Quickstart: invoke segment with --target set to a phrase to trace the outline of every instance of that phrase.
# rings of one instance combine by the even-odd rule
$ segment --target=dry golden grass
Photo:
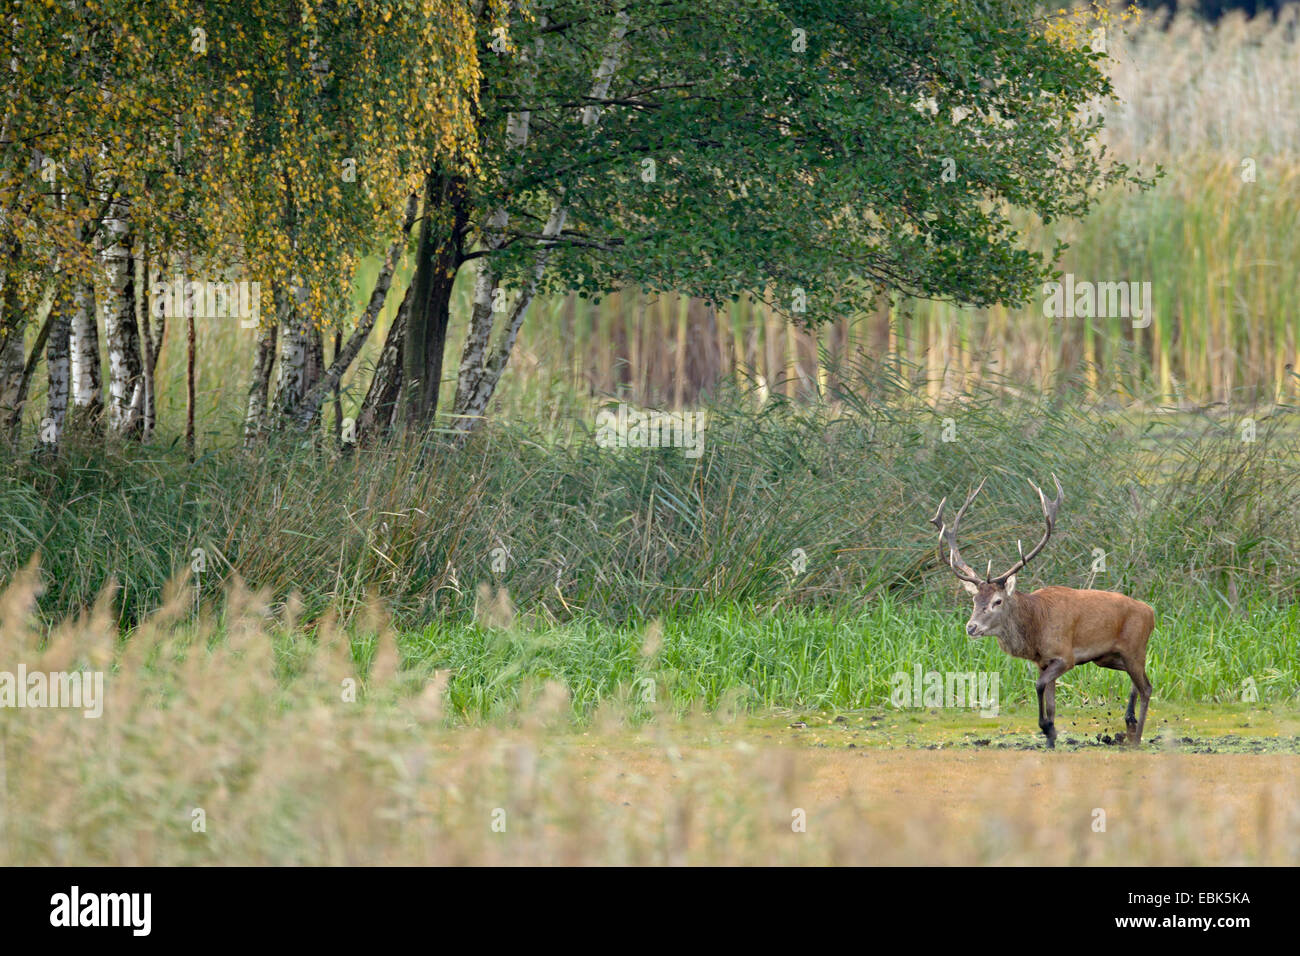
[[[773,743],[763,732],[709,720],[628,727],[615,708],[603,708],[585,731],[571,727],[566,690],[553,682],[538,687],[510,725],[449,730],[441,715],[446,673],[416,677],[400,671],[397,650],[381,625],[379,649],[353,703],[344,698],[355,668],[346,638],[326,628],[317,649],[286,646],[256,595],[235,594],[220,641],[209,624],[190,625],[184,588],[127,642],[119,642],[104,607],[58,629],[42,651],[29,628],[35,576],[16,579],[0,601],[0,659],[41,671],[107,667],[105,711],[97,720],[68,709],[0,710],[0,864],[541,864],[1294,863],[1300,854],[1300,818],[1295,797],[1300,756],[1185,756],[1157,753],[1030,753],[808,750]]]
[[[1300,84],[1296,84],[1298,43],[1300,39],[1300,7],[1285,6],[1276,22],[1267,15],[1249,19],[1236,11],[1211,24],[1182,11],[1162,30],[1160,18],[1147,17],[1144,26],[1125,32],[1115,29],[1107,38],[1111,78],[1119,102],[1107,106],[1105,140],[1123,159],[1177,163],[1189,154],[1206,153],[1236,157],[1279,157],[1294,162],[1300,149]]]

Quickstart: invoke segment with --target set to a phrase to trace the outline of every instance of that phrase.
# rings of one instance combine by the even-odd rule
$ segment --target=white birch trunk
[[[464,435],[478,427],[508,361],[520,328],[541,281],[554,239],[561,233],[567,214],[564,201],[564,190],[559,189],[537,248],[529,281],[510,310],[506,326],[494,351],[489,350],[495,322],[492,306],[498,294],[498,281],[490,265],[490,254],[479,257],[470,326],[459,370],[452,428]],[[623,52],[629,21],[626,11],[619,11],[594,77],[589,98],[597,100],[606,98]],[[485,244],[490,252],[500,248],[508,221],[504,210],[499,210],[491,219]],[[513,147],[521,148],[526,144],[529,124],[526,114],[519,120],[508,117],[507,134]],[[595,128],[603,111],[597,103],[584,108],[582,118],[584,128]]]
[[[77,280],[73,295],[70,335],[70,359],[73,407],[84,410],[88,417],[97,417],[102,409],[102,372],[94,287],[93,280]]]
[[[52,326],[47,346],[47,397],[46,412],[41,423],[39,436],[42,446],[54,451],[62,439],[68,410],[71,388],[71,372],[70,353],[71,321],[68,311],[70,297],[66,291],[60,291],[54,303],[55,313],[52,318]]]
[[[481,421],[509,358],[528,308],[534,298],[544,272],[550,249],[547,239],[557,236],[562,230],[567,213],[562,203],[556,203],[542,234],[545,238],[535,257],[529,281],[510,310],[505,329],[495,350],[489,355],[490,335],[494,324],[491,306],[496,284],[487,267],[481,267],[470,331],[461,365],[454,409],[453,429],[462,433],[473,431]],[[480,313],[479,290],[490,285],[492,290],[486,293],[486,307]]]
[[[106,219],[106,244],[102,255],[107,283],[107,294],[102,307],[108,352],[109,380],[109,428],[117,434],[127,434],[137,429],[142,419],[144,394],[135,298],[136,288],[128,209],[121,199],[112,202]]]
[[[319,379],[321,372],[321,347],[320,334],[302,314],[306,298],[306,289],[294,282],[289,288],[284,309],[281,313],[279,364],[275,404],[279,416],[291,417],[296,413],[303,399]]]
[[[306,331],[297,321],[285,324],[281,329],[279,359],[279,374],[277,380],[276,405],[283,411],[287,413],[296,407],[305,390],[305,382],[309,342]]]

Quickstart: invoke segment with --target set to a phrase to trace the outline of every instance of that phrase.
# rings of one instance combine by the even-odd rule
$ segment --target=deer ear
[[[965,580],[961,580],[962,585],[969,594],[974,595],[978,593],[978,587],[974,584]]]
[[[1011,575],[1006,582],[1005,589],[1007,594],[1010,595],[1014,593],[1016,584],[1016,575]]]

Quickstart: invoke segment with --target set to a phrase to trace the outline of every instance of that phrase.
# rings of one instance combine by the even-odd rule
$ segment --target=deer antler
[[[949,565],[958,578],[973,584],[980,584],[984,580],[961,558],[957,544],[956,537],[959,524],[968,507],[983,487],[986,477],[968,496],[956,515],[950,529],[944,522],[943,515],[947,498],[942,499],[935,515],[930,521],[939,530],[941,539],[947,543],[949,551]]]
[[[1050,502],[1046,499],[1042,489],[1030,481],[1030,485],[1037,492],[1044,515],[1046,530],[1040,541],[1025,555],[1018,542],[1021,558],[1011,569],[991,580],[998,584],[1003,584],[1013,575],[1019,572],[1031,560],[1040,553],[1047,543],[1053,531],[1058,509],[1063,501],[1064,492],[1054,473],[1052,476],[1057,490],[1057,497]]]

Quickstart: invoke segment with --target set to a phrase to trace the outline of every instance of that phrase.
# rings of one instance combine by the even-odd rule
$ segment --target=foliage
[[[599,101],[600,124],[584,125],[581,113],[593,49],[602,48],[610,29],[609,7],[599,2],[538,4],[536,17],[511,33],[528,59],[486,56],[484,163],[488,189],[479,197],[481,222],[500,204],[509,216],[511,241],[495,256],[517,285],[531,261],[532,242],[552,202],[562,195],[569,219],[548,269],[549,289],[573,288],[595,295],[628,283],[722,299],[748,291],[769,295],[781,309],[805,320],[827,317],[859,304],[875,285],[975,303],[1020,299],[1047,272],[1047,259],[1023,246],[1007,210],[1020,207],[1045,221],[1084,214],[1105,185],[1138,180],[1126,166],[1104,160],[1092,145],[1100,121],[1081,112],[1090,101],[1110,93],[1101,55],[1050,39],[1032,4],[864,0],[848,4],[732,0],[726,4],[629,3],[630,23],[613,90]],[[531,120],[527,144],[515,149],[506,126],[526,104]]]
[[[164,259],[189,254],[207,271],[244,267],[243,275],[273,284],[299,277],[313,295],[317,315],[344,290],[350,255],[368,253],[396,231],[405,195],[419,183],[424,165],[437,158],[472,165],[475,154],[471,115],[480,79],[468,11],[456,0],[322,2],[277,0],[195,7],[168,0],[59,2],[14,5],[0,49],[8,68],[0,106],[0,201],[9,212],[0,239],[23,250],[23,261],[40,279],[91,265],[91,237],[112,202],[126,204],[135,228]]]

